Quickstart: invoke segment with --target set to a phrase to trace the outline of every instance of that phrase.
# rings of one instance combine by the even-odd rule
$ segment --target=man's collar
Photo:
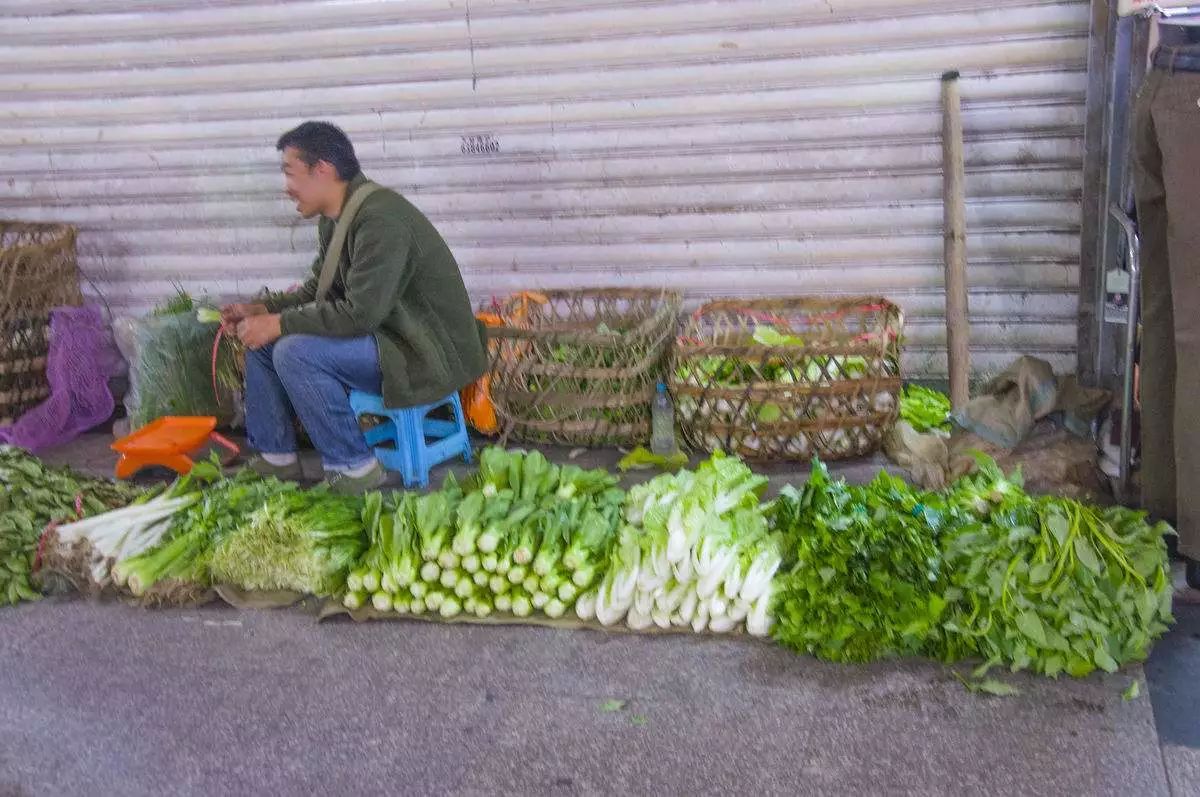
[[[361,170],[358,175],[351,180],[347,185],[346,193],[343,199],[343,209],[357,189],[369,181],[364,173]],[[322,214],[322,217],[334,222],[336,220]]]

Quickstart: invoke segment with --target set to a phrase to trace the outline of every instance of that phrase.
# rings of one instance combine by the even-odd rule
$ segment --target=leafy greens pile
[[[1077,677],[1144,659],[1152,642],[1170,623],[1171,588],[1163,535],[1170,527],[1148,525],[1143,514],[1122,508],[1101,509],[1063,498],[1027,496],[1017,475],[1006,477],[991,459],[979,456],[980,470],[941,492],[919,492],[884,474],[864,488],[831,481],[822,464],[815,464],[811,481],[802,492],[787,490],[770,510],[773,527],[785,534],[789,561],[775,582],[775,637],[783,645],[836,661],[863,661],[886,656],[922,653],[950,661],[979,656],[985,667],[1001,665],[1055,676],[1064,672]]]
[[[212,549],[209,569],[213,583],[228,583],[252,590],[288,590],[305,594],[330,595],[343,590],[346,572],[358,559],[366,545],[363,523],[364,499],[335,495],[322,488],[306,491],[287,485],[268,499],[231,533],[222,538]]]
[[[860,356],[811,354],[801,355],[807,345],[803,338],[794,334],[781,332],[772,324],[758,323],[748,343],[759,346],[779,348],[795,347],[798,355],[788,358],[776,357],[750,361],[735,356],[707,356],[684,361],[676,368],[676,376],[681,382],[707,386],[735,387],[764,382],[787,384],[817,383],[840,378],[860,378],[867,373],[868,361]]]
[[[202,599],[209,587],[224,582],[248,589],[291,590],[325,596],[342,590],[347,569],[356,561],[366,544],[362,521],[364,499],[338,497],[323,489],[304,491],[295,484],[260,478],[247,469],[225,478],[216,461],[200,463],[162,494],[142,502],[59,527],[47,552],[50,569],[65,576],[79,588],[95,594],[113,588],[152,603],[189,603]]]
[[[1170,625],[1172,589],[1163,534],[1173,533],[1166,524],[1148,525],[1141,513],[1119,507],[1103,509],[1056,497],[1029,497],[991,461],[981,457],[979,472],[956,482],[945,499],[959,514],[943,536],[947,605],[939,635],[930,640],[930,652],[944,659],[983,658],[986,666],[1000,664],[1053,676],[1063,672],[1079,678],[1097,669],[1112,672],[1125,663],[1145,659],[1152,641]]]
[[[134,322],[133,351],[125,353],[130,360],[131,379],[136,397],[127,398],[131,427],[136,429],[164,415],[212,415],[224,422],[232,421],[234,415],[232,395],[241,390],[243,373],[241,348],[231,343],[221,345],[220,324],[203,305],[185,292],[179,292],[147,316]]]
[[[0,546],[0,605],[11,605],[23,600],[33,600],[41,596],[30,580],[39,538],[47,525],[53,521],[65,521],[104,513],[113,508],[126,505],[138,497],[143,490],[125,484],[83,477],[69,471],[48,468],[32,455],[16,447],[0,446]]]
[[[0,447],[0,601],[36,598],[28,573],[41,531],[49,521],[78,518],[48,534],[43,565],[94,592],[114,587],[164,603],[192,601],[214,584],[335,596],[352,610],[369,605],[377,612],[486,617],[494,612],[562,618],[572,606],[578,618],[640,630],[655,627],[770,635],[789,648],[835,661],[860,662],[889,656],[924,655],[948,661],[981,658],[980,672],[994,666],[1076,677],[1141,660],[1171,621],[1171,588],[1162,525],[1149,525],[1141,513],[1025,493],[1019,475],[1006,476],[993,461],[979,454],[979,470],[939,492],[919,491],[885,472],[864,486],[848,485],[815,461],[808,483],[764,505],[765,479],[736,458],[717,453],[695,469],[665,474],[625,492],[609,472],[549,463],[540,452],[484,450],[479,471],[462,485],[451,477],[438,492],[343,497],[241,472],[226,478],[216,462],[199,463],[189,475],[157,495],[48,470],[24,453]]]
[[[948,432],[952,429],[949,417],[952,407],[949,397],[941,392],[920,386],[911,384],[904,387],[900,399],[900,418],[910,424],[916,432],[924,434],[933,431]]]
[[[942,566],[936,537],[921,508],[920,499],[903,481],[882,473],[868,486],[852,486],[830,477],[824,464],[817,462],[804,489],[786,488],[771,509],[772,526],[785,534],[788,563],[775,580],[775,638],[785,646],[834,661],[861,662],[892,655],[918,653],[944,605],[939,588]]]

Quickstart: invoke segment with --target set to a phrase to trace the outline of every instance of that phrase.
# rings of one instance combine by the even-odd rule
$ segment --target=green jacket
[[[366,198],[351,223],[336,276],[324,301],[314,301],[324,253],[334,231],[335,221],[322,217],[319,222],[319,249],[310,277],[297,292],[272,296],[266,303],[270,312],[280,313],[282,335],[305,334],[333,337],[348,337],[374,334],[378,344],[385,405],[395,408],[431,403],[475,381],[487,368],[486,329],[475,319],[458,265],[444,240],[424,214],[398,193],[384,188]],[[368,180],[361,174],[350,182],[347,198]]]

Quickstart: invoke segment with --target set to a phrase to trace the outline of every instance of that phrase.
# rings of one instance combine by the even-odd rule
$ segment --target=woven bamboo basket
[[[0,221],[0,426],[8,425],[27,410],[44,400],[50,392],[46,371],[49,342],[50,311],[56,306],[77,305],[81,302],[75,248],[76,230],[68,225]]]
[[[686,321],[674,351],[671,384],[681,431],[691,448],[702,451],[722,450],[758,461],[808,460],[816,455],[827,461],[859,456],[874,452],[899,413],[901,311],[885,299],[871,297],[828,299],[798,297],[766,300],[722,300],[703,305]]]
[[[489,309],[503,319],[503,326],[489,328],[491,363],[490,390],[502,437],[531,442],[594,446],[645,443],[650,437],[650,405],[656,383],[662,379],[682,300],[678,293],[632,289],[583,289],[519,294]]]

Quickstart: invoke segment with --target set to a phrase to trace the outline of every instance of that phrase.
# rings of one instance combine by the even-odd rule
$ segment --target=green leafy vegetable
[[[417,614],[432,610],[449,619],[465,613],[482,618],[500,610],[522,618],[538,610],[552,618],[562,617],[581,593],[599,581],[619,520],[625,493],[616,488],[617,480],[605,471],[553,465],[539,452],[507,451],[494,447],[481,452],[479,472],[462,487],[451,481],[439,491],[420,496],[398,494],[387,500],[368,496],[364,517],[369,545],[347,577],[342,602],[350,609],[362,608],[368,599],[375,610]]]
[[[622,472],[655,468],[664,471],[672,471],[688,466],[688,456],[679,450],[669,455],[659,455],[653,453],[643,446],[639,446],[623,457],[618,464],[618,469]]]
[[[987,679],[980,682],[968,685],[972,690],[995,696],[1015,696],[1020,694],[1020,690],[1017,688],[994,679]]]
[[[366,546],[362,499],[338,496],[319,489],[306,492],[289,490],[273,496],[242,525],[218,543],[213,550],[210,565],[211,577],[215,583],[232,583],[248,589],[265,590],[292,590],[306,594],[327,595],[343,592],[347,571],[358,560]]]
[[[66,522],[97,515],[133,502],[144,493],[144,489],[130,485],[83,477],[69,470],[48,468],[31,454],[12,446],[0,446],[0,548],[0,606],[40,598],[40,592],[31,579],[31,571],[37,554],[38,540],[50,522]]]
[[[938,623],[946,603],[939,589],[942,565],[935,532],[922,506],[923,497],[898,479],[881,473],[868,487],[857,487],[830,478],[825,465],[815,462],[809,481],[801,492],[787,487],[772,509],[772,526],[784,535],[789,564],[778,574],[774,588],[775,639],[786,646],[831,660],[860,662],[893,655],[915,654],[921,650],[928,631]]]
[[[952,408],[949,397],[938,391],[912,384],[904,386],[900,400],[900,420],[907,421],[919,434],[934,431],[948,432],[951,428],[949,417]]]
[[[951,662],[974,657],[985,662],[978,675],[997,663],[1014,670],[1029,669],[1053,677],[1063,673],[1079,677],[1098,669],[1113,673],[1126,663],[1144,659],[1153,640],[1170,624],[1170,582],[1162,537],[1170,528],[1149,525],[1142,514],[1118,507],[1100,508],[1053,496],[1031,497],[1023,491],[1019,474],[1007,477],[990,458],[979,456],[979,471],[941,492],[917,492],[883,473],[867,488],[831,481],[823,466],[817,465],[804,491],[786,490],[772,508],[772,527],[784,533],[789,557],[775,584],[776,639],[787,646],[833,660],[861,661],[888,655],[927,653]]]
[[[973,656],[1004,663],[1014,670],[1030,669],[1053,677],[1063,673],[1079,677],[1098,669],[1113,673],[1126,663],[1145,659],[1153,639],[1165,631],[1171,620],[1171,588],[1163,536],[1170,527],[1147,524],[1143,514],[1119,507],[1101,508],[1054,496],[1029,497],[1020,488],[1020,476],[1006,477],[992,461],[982,457],[979,472],[959,481],[942,497],[931,502],[946,520],[943,547],[946,576],[943,597],[947,606],[939,632],[930,636],[928,651],[951,661]]]
[[[233,402],[222,396],[242,389],[242,347],[233,337],[219,336],[220,323],[199,320],[189,296],[189,307],[171,313],[182,301],[169,303],[147,318],[138,319],[134,327],[134,350],[130,359],[130,376],[134,394],[127,402],[132,428],[138,428],[160,417],[171,415],[211,415],[226,423],[233,418]]]

